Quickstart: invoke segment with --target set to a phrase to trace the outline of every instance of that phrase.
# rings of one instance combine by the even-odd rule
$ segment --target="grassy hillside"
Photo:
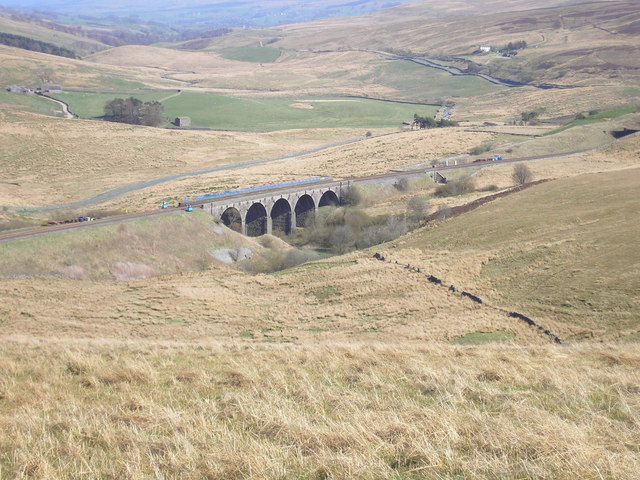
[[[545,2],[541,4],[527,1],[517,3],[501,2],[483,3],[481,8],[471,2],[463,2],[455,13],[447,1],[440,6],[445,11],[434,16],[433,6],[425,3],[408,6],[366,17],[351,20],[324,22],[283,27],[278,30],[279,41],[272,46],[297,49],[311,48],[320,50],[354,48],[374,50],[395,50],[431,56],[454,57],[477,62],[484,71],[508,78],[583,84],[596,83],[595,78],[609,78],[614,83],[623,82],[632,83],[636,80],[639,58],[633,51],[638,39],[637,23],[640,19],[635,2],[628,1],[576,2]],[[513,58],[506,59],[494,54],[482,56],[471,55],[481,43],[500,47],[517,40],[525,40],[531,46]]]
[[[444,97],[475,96],[492,92],[498,92],[502,89],[483,80],[467,77],[452,77],[444,72],[423,68],[409,62],[393,61],[374,53],[362,52],[302,52],[257,46],[261,40],[251,37],[248,45],[242,45],[248,40],[242,37],[234,37],[231,42],[219,44],[207,51],[180,51],[167,48],[132,46],[117,48],[94,55],[89,59],[97,63],[136,69],[140,67],[154,68],[150,73],[156,75],[160,72],[170,72],[170,77],[201,88],[214,88],[255,94],[257,92],[325,96],[330,93],[335,94],[368,95],[372,97],[433,102]]]
[[[227,59],[247,62],[260,63],[271,63],[276,61],[281,55],[281,51],[277,48],[263,47],[228,47],[220,51],[221,55]]]
[[[0,32],[18,35],[49,43],[75,52],[79,56],[84,56],[109,48],[108,46],[97,41],[84,37],[75,36],[70,34],[49,29],[37,24],[18,21],[0,15]]]
[[[215,263],[211,250],[235,245],[200,218],[181,214],[171,219],[75,232],[0,247],[1,271],[10,273],[0,284],[1,391],[0,469],[12,477],[24,471],[47,478],[86,474],[143,479],[157,471],[186,478],[420,478],[425,471],[441,476],[547,476],[560,479],[591,478],[595,465],[599,476],[632,479],[638,468],[638,329],[635,293],[638,289],[637,224],[632,220],[638,209],[637,190],[640,174],[638,170],[581,176],[537,186],[403,239],[383,249],[391,264],[373,260],[371,251],[319,261],[269,275],[248,275]],[[494,305],[525,312],[570,340],[567,346],[553,346],[535,330],[491,307],[479,306],[424,279],[429,272],[483,296]],[[150,277],[140,281],[141,263],[155,262]],[[628,344],[587,342],[590,333],[598,340],[624,339]],[[154,277],[184,268],[202,272]],[[406,261],[421,267],[421,273],[406,270]],[[39,260],[28,261],[34,251],[47,252]],[[74,279],[84,271],[93,281]]]
[[[103,122],[54,119],[15,111],[8,113],[0,110],[0,141],[2,142],[0,180],[18,185],[4,185],[0,192],[0,206],[21,207],[53,205],[83,198],[133,183],[244,161],[274,158],[361,135],[363,131],[325,129],[288,131],[264,134],[173,131]]]
[[[419,248],[429,259],[424,265],[461,286],[467,286],[503,305],[528,312],[535,316],[562,324],[571,337],[600,336],[637,338],[639,332],[638,313],[640,306],[635,292],[640,288],[640,260],[635,240],[640,234],[640,223],[636,221],[640,205],[635,192],[640,184],[640,169],[587,175],[554,181],[491,204],[432,229],[417,234],[402,245],[406,248]]]
[[[22,95],[11,94],[4,91],[0,91],[0,111],[5,112],[12,112],[17,110],[30,112],[53,116],[62,116],[61,106],[49,100],[33,95],[26,96]]]
[[[112,66],[98,65],[80,60],[76,60],[13,48],[0,45],[0,62],[3,66],[0,70],[0,83],[3,87],[13,84],[26,85],[33,89],[46,83],[60,83],[67,89],[90,89],[100,91],[123,91],[133,92],[145,88],[145,84],[148,80],[154,84],[175,86],[174,82],[167,81],[159,77],[152,78],[130,68],[121,68]]]

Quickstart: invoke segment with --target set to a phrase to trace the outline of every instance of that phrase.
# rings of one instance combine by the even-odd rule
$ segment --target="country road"
[[[487,168],[526,161],[535,161],[567,158],[603,148],[599,147],[595,149],[591,149],[562,154],[555,154],[531,157],[523,157],[515,159],[499,161],[485,161],[446,166],[416,168],[411,170],[400,170],[378,175],[327,181],[314,184],[314,188],[335,184],[339,182],[358,185],[377,184],[387,184],[395,182],[398,178],[405,177],[409,178],[425,176],[431,172],[444,172],[454,170],[473,168]],[[0,244],[49,234],[57,232],[107,225],[118,224],[124,222],[178,213],[183,210],[180,208],[172,208],[165,210],[156,210],[109,217],[90,222],[76,223],[38,227],[0,233]],[[205,204],[228,204],[232,201],[246,201],[265,197],[265,191],[226,196],[217,200],[211,201],[193,202],[194,206]],[[301,190],[300,186],[270,189],[268,196],[283,195]]]
[[[358,137],[344,141],[324,145],[317,148],[284,156],[265,159],[261,159],[231,164],[226,164],[199,170],[142,181],[116,188],[85,199],[72,202],[44,207],[25,207],[20,210],[26,213],[44,213],[62,210],[69,210],[89,207],[117,199],[125,195],[151,187],[198,176],[214,173],[234,171],[280,161],[296,159],[327,151],[336,148],[384,136],[380,135],[376,137]]]
[[[76,117],[69,109],[69,106],[64,102],[49,96],[45,94],[37,94],[41,97],[49,100],[56,103],[61,106],[64,116],[68,119],[72,119]]]

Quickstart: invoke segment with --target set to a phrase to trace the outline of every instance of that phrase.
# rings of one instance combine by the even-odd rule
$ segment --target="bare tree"
[[[353,207],[358,205],[362,202],[363,198],[362,191],[357,187],[353,185],[348,187],[342,193],[341,200],[341,204]]]
[[[512,175],[512,179],[516,185],[523,185],[532,181],[533,175],[528,166],[522,163],[520,163],[515,165],[513,171]]]
[[[407,217],[409,221],[413,224],[420,224],[428,216],[430,207],[428,202],[424,198],[420,197],[413,197],[408,201],[407,206]]]
[[[400,177],[393,186],[399,191],[404,192],[408,191],[410,186],[408,178],[404,177]]]
[[[334,253],[343,254],[348,252],[354,247],[355,239],[353,232],[348,226],[338,226],[332,231],[330,238],[331,248]]]

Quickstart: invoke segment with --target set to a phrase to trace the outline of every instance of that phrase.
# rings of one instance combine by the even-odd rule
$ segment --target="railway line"
[[[540,156],[522,157],[513,159],[497,161],[485,160],[446,166],[420,167],[404,170],[397,170],[378,175],[338,179],[331,179],[323,178],[311,184],[315,188],[341,183],[353,185],[384,184],[392,183],[403,177],[412,178],[423,176],[435,172],[442,172],[472,168],[484,168],[527,161],[535,161],[565,158],[585,153],[594,150],[590,149],[563,154],[555,154]],[[4,243],[72,230],[117,224],[132,221],[175,214],[183,210],[182,206],[172,208],[120,215],[103,218],[92,221],[50,225],[23,229],[0,233],[0,243]],[[206,198],[189,202],[195,208],[218,203],[223,204],[233,201],[250,201],[264,194],[264,188],[248,192],[244,190],[236,192],[229,192],[217,199]],[[293,193],[309,187],[309,183],[304,183],[300,185],[287,185],[268,189],[269,195],[275,196]]]

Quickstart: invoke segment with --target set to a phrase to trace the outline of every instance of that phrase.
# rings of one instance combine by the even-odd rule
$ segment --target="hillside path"
[[[41,97],[49,100],[56,103],[61,106],[64,116],[68,119],[72,119],[76,117],[69,109],[69,105],[64,102],[44,94],[40,94]]]
[[[178,90],[177,92],[172,94],[168,96],[158,100],[160,103],[164,102],[172,98],[174,98],[182,94],[182,90]]]

